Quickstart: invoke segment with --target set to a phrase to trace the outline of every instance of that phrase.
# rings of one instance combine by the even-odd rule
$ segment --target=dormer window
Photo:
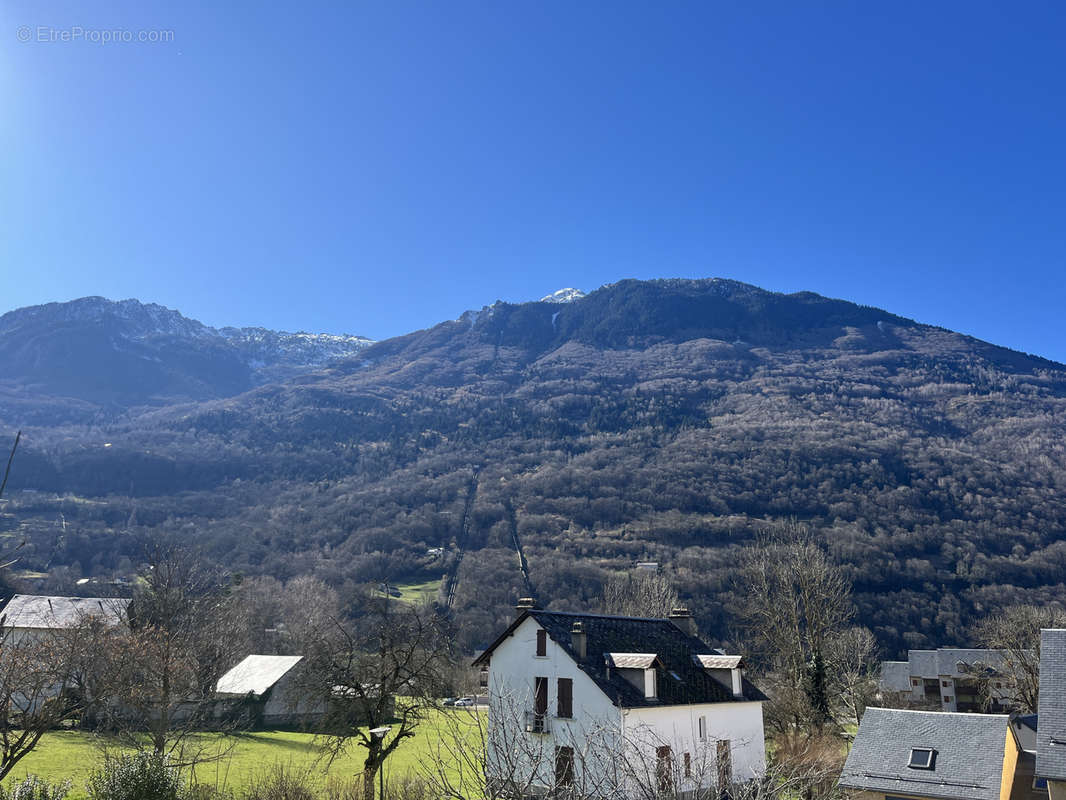
[[[617,670],[619,675],[641,692],[646,699],[657,699],[658,695],[657,678],[657,668],[663,668],[663,664],[654,653],[604,653],[608,677],[612,668]]]
[[[935,750],[928,748],[912,748],[908,765],[910,768],[917,769],[929,770],[933,769],[935,757]]]
[[[657,698],[657,674],[655,668],[649,668],[644,670],[644,696],[648,699]]]

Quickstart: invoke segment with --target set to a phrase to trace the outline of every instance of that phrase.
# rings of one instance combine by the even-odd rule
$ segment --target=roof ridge
[[[937,711],[917,709],[900,709],[872,706],[865,709],[868,711],[883,711],[927,715],[939,718],[950,717],[959,717],[979,719],[992,719],[1009,720],[1011,715],[1007,714],[977,714],[966,712],[955,712]]]
[[[619,620],[639,621],[648,622],[662,622],[673,625],[674,624],[670,619],[662,617],[642,617],[596,613],[557,611],[545,609],[529,609],[530,615],[541,614],[549,614],[561,616],[589,617]]]

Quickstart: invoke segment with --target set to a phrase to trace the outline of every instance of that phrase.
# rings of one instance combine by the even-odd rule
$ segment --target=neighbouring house
[[[678,608],[668,620],[546,611],[524,605],[516,619],[473,664],[488,667],[489,721],[486,773],[495,781],[512,783],[531,793],[571,788],[584,796],[616,796],[640,781],[644,790],[689,790],[742,783],[761,777],[766,770],[762,706],[765,696],[744,677],[742,658],[713,649],[698,638],[691,614]]]
[[[1046,785],[1050,800],[1066,800],[1066,629],[1046,629],[1041,631],[1040,678],[1035,772],[1038,781],[1043,781]]]
[[[1016,769],[1021,751],[1007,715],[867,708],[838,782],[852,800],[1030,800],[1030,786],[1016,788]]]
[[[218,716],[244,725],[249,724],[255,727],[273,727],[306,726],[320,719],[324,706],[307,698],[305,688],[299,684],[299,667],[303,656],[249,655],[218,679],[216,690]]]
[[[119,624],[125,620],[130,600],[126,598],[110,598],[43,596],[15,594],[0,613],[6,634],[13,643],[28,637],[41,637],[52,631],[74,628],[89,618],[94,617],[112,624]]]
[[[909,650],[907,661],[882,661],[880,687],[882,692],[902,695],[904,700],[915,705],[935,707],[948,712],[979,712],[1002,713],[1007,709],[1010,693],[1008,682],[997,675],[1005,656],[1000,650],[979,649],[943,648],[935,650]]]
[[[1038,720],[1038,714],[1011,715],[1011,727],[1019,747],[1019,753],[1011,796],[1013,800],[1048,800],[1047,781],[1036,776],[1036,759]]]

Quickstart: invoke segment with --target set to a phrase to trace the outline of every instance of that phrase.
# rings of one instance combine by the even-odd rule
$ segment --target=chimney
[[[687,607],[675,607],[669,615],[669,619],[681,630],[685,633],[694,637],[698,635],[695,619]]]
[[[585,660],[587,653],[587,636],[582,621],[575,621],[571,629],[571,639],[572,647],[576,654],[579,660]]]
[[[518,599],[516,606],[517,617],[528,611],[537,609],[538,607],[533,597],[523,597]]]

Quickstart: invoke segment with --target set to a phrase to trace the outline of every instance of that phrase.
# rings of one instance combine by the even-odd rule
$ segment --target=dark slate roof
[[[731,692],[697,664],[693,656],[701,654],[721,654],[701,640],[686,633],[668,619],[642,618],[534,610],[525,611],[476,661],[475,665],[491,656],[492,651],[502,642],[528,617],[532,617],[556,644],[560,646],[615,704],[624,707],[637,707],[738,701]],[[655,653],[663,666],[658,675],[658,698],[645,698],[642,692],[620,675],[617,669],[607,670],[608,653]],[[575,622],[581,622],[586,635],[586,658],[580,659],[572,646],[570,630]],[[745,678],[743,682],[743,700],[761,701],[767,698]]]
[[[937,652],[937,667],[939,676],[957,676],[966,675],[975,671],[978,665],[985,671],[996,671],[1001,668],[1006,656],[1004,650],[983,649],[939,648]]]
[[[1025,715],[1017,715],[1012,718],[1015,722],[1028,728],[1034,732],[1038,730],[1038,714],[1029,714]]]
[[[891,661],[881,661],[880,688],[885,691],[910,691],[911,687],[910,681],[911,675],[909,662]]]
[[[1066,780],[1066,629],[1046,629],[1041,631],[1040,683],[1038,703],[1039,726],[1037,732],[1037,756],[1036,775],[1056,780]]]
[[[1008,733],[1008,716],[867,708],[839,780],[842,787],[891,794],[900,794],[951,800],[999,800],[1005,749]],[[931,748],[936,752],[932,770],[915,769],[908,766],[912,748]]]
[[[938,677],[937,651],[933,650],[908,650],[908,660],[910,665],[911,675],[916,677],[933,678]]]

